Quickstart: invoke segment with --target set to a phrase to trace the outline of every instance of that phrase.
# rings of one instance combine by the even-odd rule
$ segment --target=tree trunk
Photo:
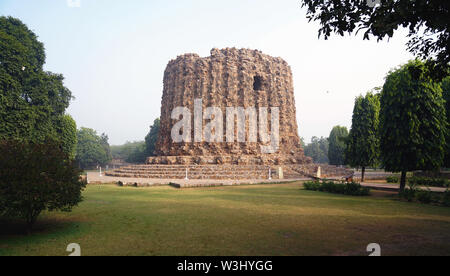
[[[363,183],[365,180],[365,173],[366,167],[362,167],[362,173],[361,182]]]
[[[403,192],[405,190],[406,184],[406,178],[407,172],[405,171],[404,170],[401,174],[400,188],[400,192]]]
[[[33,227],[41,211],[32,211],[27,217],[26,221],[27,227],[27,233],[29,236],[32,232]]]

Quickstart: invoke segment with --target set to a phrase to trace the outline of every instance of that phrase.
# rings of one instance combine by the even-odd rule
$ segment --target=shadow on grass
[[[75,227],[76,222],[65,219],[61,219],[47,218],[44,217],[37,220],[36,224],[33,227],[31,233],[28,233],[27,227],[25,221],[20,219],[6,218],[0,218],[0,240],[18,236],[31,236],[37,234],[45,234],[59,232],[63,232],[70,228]]]

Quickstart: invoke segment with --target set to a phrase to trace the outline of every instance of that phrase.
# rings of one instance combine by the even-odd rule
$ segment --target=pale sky
[[[308,22],[299,0],[136,0],[80,0],[80,7],[70,7],[69,3],[77,0],[0,0],[0,15],[18,17],[37,34],[46,47],[47,61],[44,69],[65,75],[65,84],[76,98],[71,104],[67,112],[75,118],[78,127],[88,127],[108,135],[112,145],[122,144],[128,141],[143,140],[155,118],[159,117],[163,84],[163,74],[168,61],[184,53],[196,53],[202,56],[209,56],[210,49],[231,47],[258,49],[267,54],[285,59],[291,66],[293,71],[299,133],[308,143],[312,136],[328,136],[333,126],[340,125],[350,128],[354,101],[355,97],[383,84],[384,78],[389,70],[414,58],[406,49],[406,30],[399,31],[389,42],[363,41],[361,36],[333,37],[327,41],[318,38],[319,24]]]

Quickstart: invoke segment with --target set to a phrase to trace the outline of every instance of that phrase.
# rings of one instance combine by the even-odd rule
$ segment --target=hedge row
[[[326,181],[322,182],[316,181],[312,181],[304,183],[304,187],[306,190],[315,191],[327,192],[336,194],[340,194],[356,196],[366,196],[370,195],[370,189],[362,186],[358,183],[350,182],[352,183],[338,184],[331,181]]]

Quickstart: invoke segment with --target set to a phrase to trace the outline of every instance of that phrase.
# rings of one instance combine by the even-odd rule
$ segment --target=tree
[[[380,127],[380,146],[383,165],[386,170],[394,172],[401,172],[401,183],[400,190],[404,192],[406,181],[406,175],[408,171],[421,170],[436,170],[442,165],[445,143],[445,136],[447,129],[446,117],[441,87],[430,78],[424,63],[418,60],[414,60],[388,74],[381,96]]]
[[[155,119],[153,124],[150,128],[150,132],[149,133],[145,138],[146,148],[146,152],[147,156],[146,157],[150,156],[154,156],[155,154],[156,144],[158,137],[160,126],[160,119],[158,118],[156,119]]]
[[[300,137],[300,143],[302,148],[304,149],[306,145],[304,137]]]
[[[63,151],[67,153],[71,159],[74,159],[76,155],[77,137],[77,128],[76,123],[70,115],[63,115],[58,121],[57,130],[60,143],[61,141]]]
[[[445,102],[445,106],[447,118],[447,129],[448,129],[446,137],[446,151],[444,159],[444,167],[449,168],[450,168],[450,116],[450,76],[443,80],[441,85],[443,92],[443,97]]]
[[[331,131],[328,141],[329,141],[328,157],[330,165],[340,166],[345,164],[345,157],[346,145],[345,140],[348,136],[348,130],[346,127],[336,126]]]
[[[379,41],[387,37],[391,38],[399,27],[409,28],[409,41],[407,45],[408,50],[419,57],[429,61],[429,72],[436,80],[440,80],[448,74],[450,59],[450,22],[449,18],[450,2],[439,0],[381,0],[381,4],[371,8],[366,0],[302,0],[302,7],[307,7],[307,18],[311,21],[319,21],[321,25],[319,32],[319,37],[323,35],[326,40],[333,33],[343,36],[347,33],[351,34],[355,31],[365,30],[363,39],[370,39],[372,35]]]
[[[322,164],[326,164],[329,163],[328,157],[328,153],[329,143],[327,138],[322,137],[320,138],[316,137],[312,137],[311,142],[311,143],[307,145],[304,149],[305,155],[312,158],[314,163]]]
[[[100,137],[95,130],[87,128],[81,128],[77,133],[77,138],[78,142],[76,150],[76,158],[81,168],[85,169],[89,168],[93,168],[99,165],[104,166],[110,162],[112,158],[110,153],[108,141],[108,137],[104,134]]]
[[[55,141],[49,140],[44,143],[37,143],[25,141],[13,140],[2,140],[0,144],[0,185],[0,216],[24,218],[26,220],[28,231],[31,231],[32,227],[40,213],[45,210],[52,211],[58,210],[69,212],[82,200],[81,194],[86,185],[86,183],[80,179],[80,172],[75,163],[62,148],[59,141]]]
[[[146,145],[144,141],[138,141],[136,142],[128,142],[123,145],[115,146],[111,146],[111,150],[113,158],[116,159],[120,159],[125,161],[125,162],[137,164],[142,163],[144,163],[149,155],[147,155],[146,149]]]
[[[352,125],[347,143],[346,160],[353,167],[362,167],[362,177],[361,181],[364,182],[365,178],[365,169],[369,166],[374,166],[377,162],[379,155],[379,144],[378,129],[379,123],[380,101],[379,96],[370,92],[364,96],[360,96],[356,98],[353,112]]]
[[[160,126],[160,121],[158,117],[154,122],[145,138],[145,141],[128,142],[123,145],[111,147],[112,154],[114,159],[120,159],[124,160],[129,163],[139,164],[140,163],[145,163],[147,158],[150,156],[154,156],[155,148]]]
[[[44,142],[49,136],[66,144],[65,149],[73,153],[73,141],[67,139],[76,135],[76,131],[73,127],[73,121],[68,126],[69,120],[65,115],[65,111],[69,105],[73,95],[63,84],[64,76],[43,71],[43,65],[45,61],[45,53],[43,44],[37,40],[36,35],[25,26],[20,20],[9,17],[0,17],[0,139],[14,139]]]

